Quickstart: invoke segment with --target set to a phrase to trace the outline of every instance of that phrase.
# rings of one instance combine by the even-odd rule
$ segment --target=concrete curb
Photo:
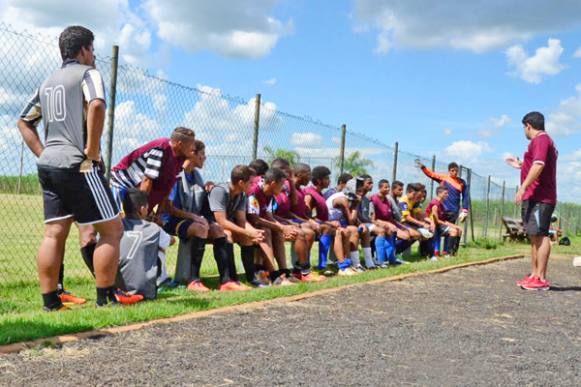
[[[498,262],[522,258],[525,255],[512,255],[473,262],[464,263],[445,267],[424,272],[416,272],[403,274],[396,276],[382,278],[365,282],[344,285],[291,296],[275,298],[270,300],[252,302],[209,310],[189,313],[177,316],[117,327],[100,329],[39,339],[0,346],[0,354],[14,353],[44,345],[58,345],[90,338],[94,338],[142,329],[153,325],[166,324],[200,318],[218,314],[229,313],[239,311],[248,311],[269,305],[295,302],[340,291],[346,289],[388,282],[400,281],[416,277],[447,272],[453,270],[469,267],[485,265]]]

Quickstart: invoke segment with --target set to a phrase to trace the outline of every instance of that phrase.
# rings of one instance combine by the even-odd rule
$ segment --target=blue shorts
[[[162,228],[170,235],[177,236],[182,239],[187,240],[188,238],[187,230],[193,222],[192,220],[173,217],[169,217],[171,218],[165,223],[164,223]]]

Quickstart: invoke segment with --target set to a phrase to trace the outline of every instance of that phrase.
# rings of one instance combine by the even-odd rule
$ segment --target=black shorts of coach
[[[528,235],[531,236],[548,236],[552,215],[555,208],[554,205],[538,202],[528,200],[522,202],[522,216],[523,224]]]
[[[43,193],[44,215],[44,222],[48,223],[72,217],[78,224],[82,225],[99,223],[113,219],[119,215],[119,210],[106,181],[101,169],[95,162],[91,170],[85,173],[80,172],[79,165],[69,168],[58,168],[38,165],[38,174]]]

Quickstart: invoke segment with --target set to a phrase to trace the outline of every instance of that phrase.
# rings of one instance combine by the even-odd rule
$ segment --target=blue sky
[[[55,34],[68,23],[85,23],[102,36],[96,46],[106,54],[111,43],[120,43],[124,61],[148,68],[173,81],[189,85],[207,85],[246,99],[259,92],[283,111],[313,117],[334,125],[347,124],[348,128],[390,144],[397,140],[403,150],[424,155],[436,154],[442,160],[455,159],[479,171],[513,181],[517,178],[516,172],[503,165],[502,158],[506,151],[521,156],[527,144],[519,121],[526,112],[536,109],[546,114],[548,131],[553,135],[560,152],[559,177],[569,185],[560,184],[560,197],[581,202],[581,37],[581,2],[570,0],[551,1],[493,0],[485,2],[468,2],[456,0],[426,1],[366,0],[308,1],[304,0],[194,1],[142,1],[105,0],[96,6],[89,2],[54,1],[50,7],[40,0],[0,1],[5,11],[4,22],[17,16],[21,27]],[[57,14],[54,9],[68,9]]]

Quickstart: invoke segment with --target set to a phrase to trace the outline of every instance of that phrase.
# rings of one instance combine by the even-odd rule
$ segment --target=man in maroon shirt
[[[556,191],[556,170],[558,153],[553,141],[545,131],[544,116],[538,112],[530,112],[522,119],[525,135],[530,142],[527,150],[522,161],[517,158],[510,157],[506,160],[509,165],[521,170],[521,185],[516,195],[516,204],[522,204],[522,218],[532,246],[531,256],[532,260],[532,272],[516,283],[524,289],[533,289],[548,290],[550,286],[549,282],[545,279],[551,247],[549,232],[551,217],[557,202]]]

